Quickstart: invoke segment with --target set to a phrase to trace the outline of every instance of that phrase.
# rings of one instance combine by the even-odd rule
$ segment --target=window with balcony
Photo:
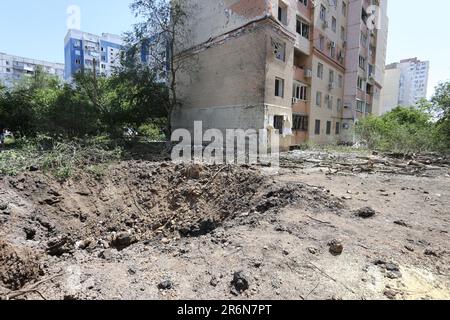
[[[293,117],[293,125],[292,129],[295,131],[301,131],[305,132],[308,131],[309,121],[309,117],[307,116],[300,115],[294,114]]]
[[[359,56],[359,66],[362,70],[366,70],[366,60],[363,56]]]
[[[310,38],[309,33],[310,33],[310,29],[309,24],[304,21],[299,17],[297,17],[297,19],[296,30],[298,34],[307,39],[309,39]]]
[[[297,82],[294,82],[293,95],[294,101],[306,101],[307,99],[307,86]]]

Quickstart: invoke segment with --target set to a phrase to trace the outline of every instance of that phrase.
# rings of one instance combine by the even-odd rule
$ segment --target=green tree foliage
[[[136,131],[142,126],[157,121],[161,125],[161,119],[167,119],[167,113],[164,105],[167,100],[167,89],[165,85],[155,81],[155,76],[149,68],[130,66],[119,69],[112,77],[107,78],[98,76],[93,72],[85,72],[76,74],[74,84],[61,84],[56,77],[50,76],[38,68],[34,76],[25,79],[12,89],[0,88],[0,125],[14,131],[17,135],[34,136],[41,134],[65,137],[83,137],[87,135],[97,135],[105,133],[115,138],[122,136],[125,131]]]
[[[439,125],[434,121],[432,116],[428,111],[428,103],[415,107],[398,107],[380,117],[372,116],[363,119],[358,122],[355,129],[357,136],[371,148],[386,151],[410,153],[414,152],[445,151],[446,145],[443,143],[441,134],[439,130]]]
[[[445,82],[447,83],[442,83],[437,86],[435,94],[431,101],[433,110],[437,115],[439,119],[437,123],[438,130],[443,140],[442,143],[444,143],[449,150],[450,148],[450,82]]]

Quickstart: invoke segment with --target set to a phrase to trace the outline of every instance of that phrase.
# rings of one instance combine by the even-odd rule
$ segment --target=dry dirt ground
[[[62,184],[40,172],[28,172],[16,177],[0,177],[0,298],[5,299],[390,299],[450,299],[450,168],[448,159],[437,158],[401,159],[371,155],[295,151],[282,156],[281,169],[245,167],[182,165],[161,162],[129,161],[114,165],[95,179],[87,174]]]

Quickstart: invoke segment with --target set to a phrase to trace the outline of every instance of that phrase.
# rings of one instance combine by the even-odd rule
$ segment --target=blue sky
[[[63,47],[67,17],[66,10],[69,5],[78,5],[81,9],[81,29],[93,33],[100,33],[104,32],[120,34],[128,29],[135,20],[129,9],[130,0],[1,0],[0,39],[0,52],[57,62],[64,62]],[[422,60],[431,60],[429,95],[433,93],[434,86],[440,81],[450,80],[450,40],[448,24],[448,14],[450,10],[450,0],[389,0],[390,33],[389,34],[387,63],[394,62],[404,58],[417,57]]]

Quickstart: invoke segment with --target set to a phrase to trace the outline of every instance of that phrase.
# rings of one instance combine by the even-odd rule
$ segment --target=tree
[[[182,103],[178,100],[177,84],[178,74],[183,71],[192,67],[192,63],[183,58],[182,48],[185,48],[186,42],[189,37],[189,31],[187,27],[188,18],[190,14],[187,5],[187,1],[153,0],[134,0],[130,7],[137,17],[143,20],[133,26],[133,31],[127,34],[127,40],[134,53],[138,53],[142,50],[147,51],[150,58],[149,63],[157,75],[165,75],[168,89],[168,93],[164,107],[166,110],[168,122],[166,135],[170,140],[172,114],[176,107]]]
[[[442,143],[446,145],[447,149],[450,150],[450,80],[449,82],[441,83],[436,87],[435,95],[433,97],[431,101],[434,110],[438,117],[438,124],[437,122],[438,129],[443,139]]]

